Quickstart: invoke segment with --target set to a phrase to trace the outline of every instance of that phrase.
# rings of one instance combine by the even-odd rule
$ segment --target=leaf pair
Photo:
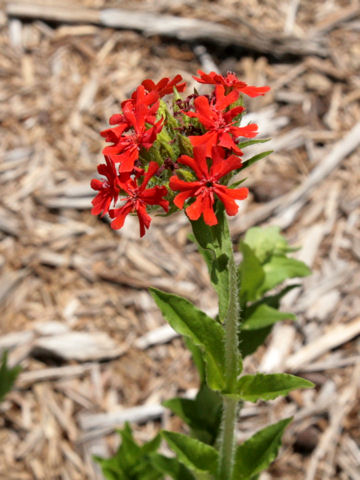
[[[135,441],[130,427],[127,423],[123,430],[119,430],[122,440],[121,445],[114,456],[108,459],[94,457],[101,467],[106,480],[163,480],[165,474],[175,480],[210,480],[216,475],[218,462],[218,452],[215,448],[195,439],[179,433],[165,431],[161,432],[161,436],[165,439],[171,449],[176,453],[176,457],[168,457],[157,453],[160,443],[160,434],[140,447]],[[284,430],[292,419],[288,418],[262,429],[242,444],[237,447],[235,457],[234,471],[231,480],[252,480],[255,475],[266,469],[276,457],[281,444],[281,439]]]
[[[286,426],[290,423],[292,419],[288,418],[262,429],[246,441],[237,447],[235,455],[235,460],[233,472],[231,480],[251,480],[258,474],[265,469],[273,462],[277,455],[281,444],[281,439]],[[176,453],[179,460],[190,470],[196,474],[203,474],[202,479],[211,479],[216,475],[218,462],[218,451],[214,448],[199,441],[179,433],[169,432],[164,431],[162,434],[172,450]],[[180,480],[183,477],[176,477]]]

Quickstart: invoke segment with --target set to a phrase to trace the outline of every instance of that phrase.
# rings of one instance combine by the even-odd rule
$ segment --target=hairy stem
[[[223,397],[223,415],[220,436],[221,434],[219,457],[219,461],[218,480],[230,480],[234,461],[235,445],[235,437],[234,435],[237,410],[237,400],[229,397]]]
[[[232,255],[228,262],[229,276],[229,305],[224,325],[225,331],[225,347],[226,391],[233,394],[235,390],[237,377],[239,373],[240,355],[238,347],[238,336],[237,332],[239,315],[238,288],[236,264]],[[233,468],[235,448],[235,427],[238,402],[236,399],[223,395],[223,414],[220,435],[219,465],[218,474],[218,480],[230,480]]]

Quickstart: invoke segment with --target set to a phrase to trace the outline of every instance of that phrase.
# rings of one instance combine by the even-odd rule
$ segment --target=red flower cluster
[[[242,165],[240,157],[242,152],[237,144],[239,137],[253,138],[257,133],[257,125],[238,126],[239,119],[244,109],[239,100],[241,94],[252,96],[263,95],[270,87],[253,87],[241,82],[232,72],[223,77],[213,72],[206,74],[199,70],[200,78],[194,77],[198,82],[216,85],[212,95],[191,94],[184,102],[171,102],[176,111],[172,113],[161,98],[174,92],[183,92],[186,85],[179,74],[172,79],[164,78],[157,83],[149,79],[143,81],[130,98],[121,104],[122,113],[113,115],[110,119],[110,127],[100,133],[110,144],[103,149],[106,164],[98,165],[98,174],[105,176],[104,180],[92,179],[91,187],[98,192],[93,201],[92,214],[109,214],[112,219],[111,227],[117,229],[122,227],[129,212],[138,215],[141,237],[152,222],[147,208],[155,209],[160,207],[166,212],[184,208],[190,220],[194,221],[203,216],[205,223],[210,226],[218,224],[214,209],[215,201],[221,201],[228,215],[235,215],[239,209],[236,200],[247,198],[248,188],[232,188],[227,186],[231,172],[236,174]],[[124,202],[119,208],[115,208],[118,201]],[[187,135],[190,142],[183,137]]]

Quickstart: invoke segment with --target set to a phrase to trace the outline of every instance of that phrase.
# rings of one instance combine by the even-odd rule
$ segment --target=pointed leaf
[[[303,378],[288,374],[256,374],[242,376],[237,383],[236,396],[240,399],[247,401],[255,402],[260,399],[265,400],[271,400],[276,398],[279,396],[286,396],[290,391],[301,388],[310,388],[315,387],[313,383]]]
[[[225,384],[224,375],[225,368],[224,365],[224,332],[222,327],[214,320],[198,309],[187,300],[181,297],[163,292],[152,288],[150,292],[165,318],[175,330],[180,334],[191,339],[194,343],[202,348],[204,352],[207,369],[207,382],[211,389],[218,390],[223,389]]]
[[[252,165],[258,161],[264,158],[270,154],[273,153],[273,150],[269,150],[255,155],[244,162],[243,165],[242,170]]]
[[[163,431],[162,434],[170,447],[177,455],[180,461],[191,470],[197,472],[206,472],[215,473],[217,468],[218,452],[212,447],[203,443],[198,440],[179,433]]]
[[[135,480],[160,480],[162,477],[161,473],[150,464],[149,455],[159,448],[161,439],[159,434],[152,440],[140,446],[135,442],[130,425],[126,423],[124,428],[118,431],[122,438],[121,444],[114,456],[107,459],[95,456],[94,459],[100,464],[103,474],[107,480],[127,480],[131,478]]]
[[[21,370],[21,366],[16,366],[10,369],[7,365],[7,352],[5,351],[2,356],[0,367],[0,403],[5,396],[12,388],[15,381]]]
[[[195,478],[191,472],[180,462],[174,457],[170,458],[160,454],[153,454],[151,457],[151,463],[161,472],[168,475],[175,480],[195,480]]]
[[[95,455],[91,458],[100,465],[103,475],[106,480],[127,480],[128,477],[117,464],[116,459],[112,458],[108,459],[102,458]]]
[[[259,305],[264,304],[270,307],[277,309],[279,309],[281,300],[286,294],[295,288],[299,288],[302,284],[291,284],[283,288],[277,293],[273,295],[268,295],[259,300],[251,305],[247,310],[247,314],[250,316],[252,313]]]
[[[295,320],[296,318],[294,314],[290,313],[282,312],[263,303],[258,305],[253,308],[248,308],[247,313],[247,319],[241,324],[241,329],[246,330],[256,330],[264,328],[274,324],[275,323],[287,319]]]
[[[144,455],[150,454],[151,453],[157,451],[160,446],[161,441],[161,437],[160,434],[158,434],[151,440],[145,443],[140,447],[141,449],[141,453]]]
[[[236,451],[234,468],[232,480],[251,480],[251,478],[267,468],[275,459],[281,444],[281,439],[286,426],[291,422],[292,418],[288,418],[267,427],[258,432],[253,436],[238,447]]]
[[[238,143],[237,145],[240,149],[245,148],[252,145],[257,144],[265,143],[271,140],[270,138],[268,139],[262,139],[248,140]]]
[[[133,467],[141,456],[141,447],[135,442],[130,425],[126,423],[123,429],[118,431],[122,438],[121,444],[116,454],[118,460],[118,464],[126,471],[127,471]]]

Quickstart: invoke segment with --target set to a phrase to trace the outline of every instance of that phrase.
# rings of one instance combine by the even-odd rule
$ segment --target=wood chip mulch
[[[103,143],[99,133],[119,105],[144,78],[159,78],[180,73],[191,86],[196,69],[234,71],[250,85],[271,85],[271,93],[246,103],[264,138],[271,136],[272,155],[250,169],[247,182],[252,194],[237,217],[230,221],[235,243],[250,225],[279,224],[292,245],[302,245],[296,256],[312,267],[314,273],[284,299],[283,308],[296,312],[298,321],[276,325],[266,347],[245,363],[246,371],[292,372],[312,380],[317,387],[269,403],[245,404],[237,430],[239,442],[269,423],[293,414],[294,420],[286,432],[282,454],[260,480],[360,480],[360,428],[359,405],[360,367],[360,171],[360,5],[358,0],[277,0],[219,1],[175,0],[140,0],[131,2],[131,13],[126,1],[91,0],[7,1],[0,8],[0,348],[9,350],[10,363],[23,366],[15,388],[0,406],[0,480],[74,480],[103,478],[91,455],[111,455],[120,440],[114,431],[129,419],[140,442],[149,439],[160,427],[181,430],[183,425],[162,408],[161,401],[175,395],[192,395],[197,385],[197,375],[182,342],[164,322],[146,290],[151,285],[187,297],[212,315],[217,308],[204,265],[187,237],[190,229],[182,215],[155,219],[145,239],[139,241],[137,220],[130,217],[121,232],[111,231],[108,221],[90,216],[92,192],[89,183],[101,158]]]

